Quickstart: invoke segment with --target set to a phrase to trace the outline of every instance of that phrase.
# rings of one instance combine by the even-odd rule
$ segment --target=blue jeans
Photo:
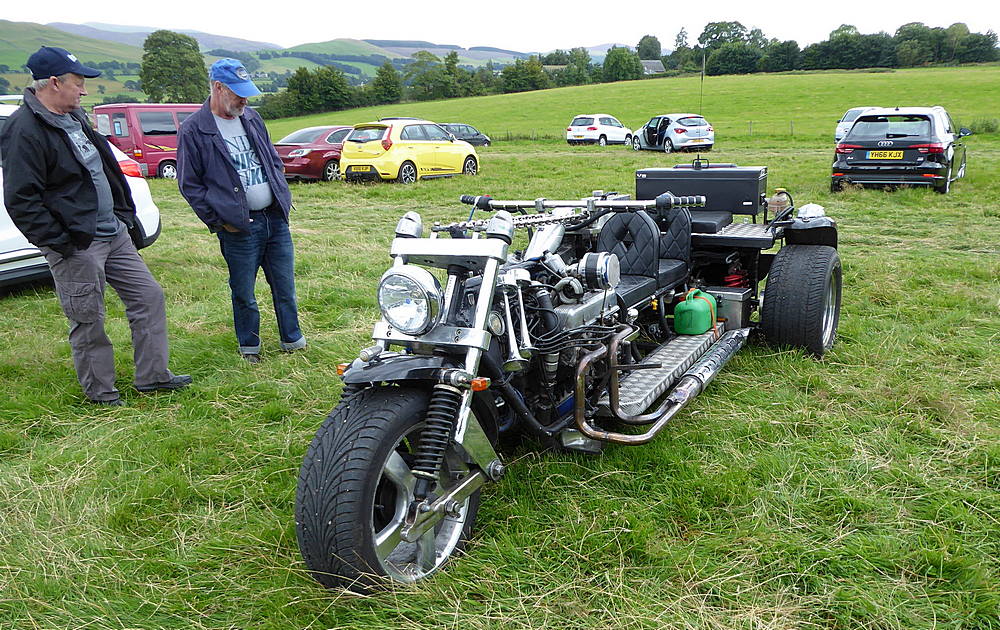
[[[294,280],[294,253],[289,227],[279,211],[251,212],[250,231],[233,233],[220,229],[217,233],[222,254],[228,264],[235,328],[240,352],[244,354],[259,354],[261,345],[259,336],[260,316],[254,290],[258,269],[263,268],[266,280],[270,287],[282,349],[288,351],[304,347],[306,341],[299,327]]]

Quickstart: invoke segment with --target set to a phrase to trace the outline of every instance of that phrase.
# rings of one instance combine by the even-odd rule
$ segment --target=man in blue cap
[[[35,82],[24,91],[22,106],[9,118],[0,135],[0,152],[4,157],[4,202],[14,224],[42,252],[48,262],[63,311],[70,322],[69,340],[78,379],[88,400],[97,404],[122,405],[116,385],[113,347],[105,332],[104,288],[110,283],[123,301],[130,326],[134,351],[136,388],[142,392],[183,388],[192,382],[191,376],[170,373],[164,293],[135,249],[130,233],[139,225],[129,187],[105,138],[94,132],[80,106],[81,97],[86,96],[85,79],[100,76],[100,71],[82,65],[74,55],[61,48],[43,46],[26,61]]]
[[[178,184],[182,194],[198,216],[218,238],[222,254],[228,267],[236,336],[241,356],[252,364],[260,361],[260,316],[254,290],[258,270],[262,268],[270,288],[279,331],[281,350],[290,352],[307,346],[299,325],[294,280],[294,253],[288,225],[291,195],[284,176],[282,164],[259,114],[247,106],[247,98],[260,94],[242,63],[226,57],[214,63],[210,70],[211,89],[209,98],[200,110],[187,118],[181,126],[178,143]]]

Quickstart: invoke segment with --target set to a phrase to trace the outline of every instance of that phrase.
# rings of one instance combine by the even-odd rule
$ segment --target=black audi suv
[[[836,192],[846,184],[873,185],[916,185],[933,187],[937,192],[948,193],[952,182],[964,176],[966,167],[966,151],[963,138],[972,134],[969,129],[957,127],[943,106],[929,107],[872,108],[860,115],[837,146],[832,168],[831,191]]]

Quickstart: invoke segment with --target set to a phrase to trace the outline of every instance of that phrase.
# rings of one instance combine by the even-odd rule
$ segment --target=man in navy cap
[[[28,240],[40,249],[49,264],[63,311],[70,322],[69,339],[78,379],[89,401],[107,405],[122,405],[116,385],[113,347],[104,330],[106,284],[110,284],[122,299],[131,329],[134,351],[136,388],[142,392],[183,388],[192,382],[191,376],[170,373],[164,293],[135,249],[130,233],[138,224],[130,189],[105,138],[94,132],[80,107],[81,97],[86,96],[85,79],[100,76],[100,71],[82,65],[75,56],[60,48],[43,46],[26,61],[35,82],[24,91],[22,106],[9,118],[0,137],[0,152],[4,157],[4,202],[11,219]]]
[[[271,291],[282,350],[289,352],[305,347],[306,340],[299,326],[294,280],[294,253],[288,225],[291,195],[284,176],[282,164],[259,114],[247,106],[247,98],[260,94],[242,63],[226,57],[214,63],[210,70],[211,89],[209,98],[200,110],[187,118],[182,125],[178,142],[178,184],[182,194],[198,216],[218,238],[222,254],[228,266],[235,329],[240,355],[252,364],[260,361],[260,316],[254,290],[258,270],[262,268]]]

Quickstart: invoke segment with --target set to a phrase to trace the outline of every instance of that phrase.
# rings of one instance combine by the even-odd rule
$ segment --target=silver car
[[[839,143],[847,133],[861,114],[876,107],[870,106],[861,106],[849,109],[837,123],[835,131],[835,143]]]
[[[688,113],[673,113],[653,116],[644,126],[636,130],[631,145],[635,151],[646,149],[668,152],[686,149],[704,151],[712,150],[715,140],[714,129],[705,118],[698,114]]]
[[[50,275],[48,266],[39,249],[30,243],[12,222],[4,207],[0,212],[0,287],[8,286],[45,278]],[[143,246],[149,246],[159,235],[161,226],[159,209],[153,201],[146,180],[141,176],[138,163],[128,157],[112,145],[111,149],[124,173],[136,206],[136,213],[144,232]],[[0,100],[0,130],[5,123],[6,119],[17,109],[17,104],[11,104],[11,96]],[[3,178],[2,163],[4,156],[0,155],[0,202],[2,202]]]

